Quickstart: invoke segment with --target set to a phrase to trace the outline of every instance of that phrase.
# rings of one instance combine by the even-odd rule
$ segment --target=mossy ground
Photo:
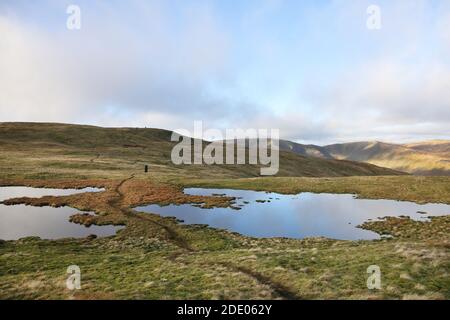
[[[53,129],[40,138],[41,129],[20,137],[20,130],[3,133],[0,143],[0,185],[18,185],[77,188],[88,186],[106,187],[106,191],[98,194],[83,194],[64,197],[24,198],[9,200],[8,204],[25,203],[35,205],[68,206],[97,213],[94,217],[76,216],[74,222],[88,224],[119,224],[127,226],[114,237],[95,239],[73,239],[47,240],[28,238],[15,241],[0,241],[0,299],[7,299],[272,299],[450,299],[450,228],[448,218],[436,218],[427,223],[393,219],[363,226],[382,233],[391,233],[395,238],[376,241],[339,241],[327,239],[257,239],[203,226],[180,225],[175,219],[135,212],[131,208],[144,203],[203,203],[207,206],[227,206],[230,201],[219,197],[195,197],[183,195],[182,188],[189,186],[262,190],[286,193],[311,192],[352,193],[365,198],[379,198],[426,202],[450,203],[450,177],[395,176],[311,178],[302,177],[248,178],[257,174],[258,170],[241,166],[225,166],[213,168],[206,166],[172,166],[169,161],[171,144],[158,139],[153,145],[138,146],[154,140],[155,132],[128,130],[133,136],[133,141],[121,133],[113,136],[98,129],[93,134],[88,129],[58,136]],[[309,176],[318,171],[335,172],[333,167],[325,168],[309,158],[303,168],[297,161],[282,169],[281,173]],[[65,287],[69,265],[79,265],[82,273],[82,290],[70,291]],[[374,264],[380,266],[382,274],[382,290],[369,290],[366,285],[367,267]],[[150,173],[143,173],[143,164],[150,164]],[[37,134],[36,142],[29,142]]]
[[[126,228],[113,237],[98,239],[66,239],[50,241],[32,238],[0,243],[0,298],[7,299],[314,299],[450,299],[449,257],[450,243],[449,239],[450,221],[449,217],[436,218],[428,222],[416,222],[405,219],[389,219],[384,222],[371,222],[363,226],[378,232],[392,234],[396,238],[373,241],[340,241],[320,238],[299,240],[287,239],[257,239],[207,227],[181,225],[174,219],[134,212],[128,208],[142,202],[174,203],[195,200],[203,203],[205,199],[186,199],[180,195],[180,185],[163,182],[151,182],[142,178],[130,177],[123,180],[80,180],[77,185],[101,185],[108,189],[101,195],[84,194],[65,197],[48,197],[40,199],[16,199],[17,202],[32,202],[36,205],[69,205],[98,212],[94,223],[126,224]],[[66,288],[67,266],[76,264],[82,270],[82,290],[71,291]],[[369,290],[366,285],[367,267],[374,264],[380,266],[382,274],[382,290]],[[253,179],[255,189],[280,191],[280,185],[277,179]],[[246,180],[238,181],[195,181],[195,185],[208,185],[227,187],[248,187]],[[449,181],[438,178],[427,178],[418,185],[426,189],[432,181],[435,189],[445,193]],[[295,187],[294,181],[310,191],[319,191],[313,188],[308,189],[308,181],[313,185],[321,184],[315,179],[296,178],[288,186]],[[413,188],[404,193],[418,201],[428,201],[427,194]],[[61,181],[47,182],[28,180],[21,184],[59,186]],[[401,177],[405,180],[403,187],[397,186],[400,191],[411,187],[411,180],[421,178]],[[363,178],[367,186],[379,186],[378,178]],[[349,191],[343,183],[344,192],[357,191],[363,184],[348,183],[355,188]],[[326,189],[331,180],[324,179],[321,187]],[[210,197],[210,204],[215,205],[215,197]],[[217,205],[225,205],[219,201]]]
[[[120,299],[277,299],[289,298],[308,299],[407,299],[412,298],[435,299],[449,299],[449,276],[448,246],[408,241],[389,240],[365,242],[351,242],[313,239],[306,241],[287,241],[276,239],[261,241],[248,239],[240,241],[238,246],[233,242],[225,249],[223,243],[210,249],[188,252],[156,239],[129,238],[118,240],[113,239],[49,241],[31,239],[6,243],[1,246],[1,266],[0,296],[4,299],[101,299],[105,298]],[[65,289],[66,271],[67,267],[74,264],[80,266],[82,273],[82,289],[74,292]],[[380,266],[382,273],[382,290],[368,290],[366,286],[366,268],[374,264]]]

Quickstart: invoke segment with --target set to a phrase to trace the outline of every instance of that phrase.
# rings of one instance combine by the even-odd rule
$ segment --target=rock
[[[91,234],[87,236],[88,241],[89,240],[93,240],[97,238],[97,235],[93,234]]]

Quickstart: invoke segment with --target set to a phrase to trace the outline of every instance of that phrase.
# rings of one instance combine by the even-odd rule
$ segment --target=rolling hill
[[[431,153],[444,155],[448,157],[450,156],[450,141],[446,140],[431,140],[429,141],[412,143],[408,144],[405,144],[404,146],[418,151],[429,152]]]
[[[415,174],[424,175],[450,175],[450,141],[437,141],[423,142],[408,144],[393,144],[375,141],[376,142],[361,142],[341,144],[336,144],[324,147],[335,159],[344,159],[357,161],[361,161],[378,165]]]
[[[325,159],[331,159],[348,160],[369,163],[384,167],[419,175],[450,175],[450,141],[446,140],[436,140],[405,144],[396,144],[374,141],[367,141],[347,143],[335,144],[325,146],[305,145],[289,141],[283,140],[280,143],[280,150],[291,151],[303,155],[313,156]]]
[[[280,150],[289,151],[305,156],[309,156],[321,158],[326,159],[335,159],[329,152],[325,147],[318,146],[310,144],[306,145],[305,144],[301,144],[286,140],[281,140],[280,138],[279,142],[279,146]]]
[[[259,166],[253,165],[174,165],[171,161],[171,151],[176,142],[170,141],[172,132],[167,130],[146,128],[105,128],[93,126],[50,123],[0,123],[0,167],[2,176],[7,176],[13,167],[22,171],[24,177],[38,177],[47,176],[70,177],[74,174],[104,177],[121,176],[142,171],[144,164],[150,164],[151,174],[165,176],[180,176],[220,178],[225,177],[252,177],[259,176]],[[280,151],[280,169],[277,176],[299,176],[322,177],[379,175],[398,175],[404,173],[374,165],[346,160],[341,160],[311,157],[308,150],[305,155],[289,151]]]

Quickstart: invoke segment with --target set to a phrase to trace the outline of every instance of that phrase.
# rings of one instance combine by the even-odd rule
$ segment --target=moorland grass
[[[351,175],[357,173],[349,166],[335,165],[287,155],[281,173],[285,177],[253,178],[259,170],[245,166],[174,166],[170,164],[166,131],[136,130],[132,129],[102,130],[95,127],[49,126],[31,126],[28,132],[22,132],[19,125],[6,127],[0,134],[0,185],[66,186],[105,186],[107,191],[94,195],[82,195],[35,200],[36,205],[68,205],[97,212],[93,223],[126,225],[115,237],[95,239],[71,239],[49,240],[27,238],[14,241],[0,241],[0,299],[272,299],[450,299],[450,225],[448,217],[434,218],[429,222],[415,222],[399,218],[367,223],[363,227],[380,233],[394,235],[392,239],[365,241],[344,241],[320,238],[298,240],[281,238],[259,239],[202,226],[182,225],[172,218],[135,212],[129,208],[141,202],[163,201],[167,203],[185,201],[180,191],[184,187],[236,188],[291,193],[307,192],[352,193],[364,198],[405,200],[419,202],[436,202],[450,204],[450,177],[381,176],[335,177],[337,173]],[[83,289],[72,292],[65,287],[67,266],[75,264],[81,267]],[[374,264],[381,266],[382,286],[380,290],[367,290],[367,267]],[[150,173],[143,173],[143,164],[150,164]],[[320,171],[324,177],[309,177]]]

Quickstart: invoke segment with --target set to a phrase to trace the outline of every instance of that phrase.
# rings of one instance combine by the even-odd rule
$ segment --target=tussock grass
[[[97,213],[94,218],[77,216],[73,221],[89,224],[122,224],[127,226],[114,237],[95,239],[63,239],[50,241],[37,238],[26,238],[15,241],[0,241],[0,299],[284,299],[289,298],[312,299],[450,299],[449,223],[447,218],[433,218],[431,223],[390,220],[367,224],[366,228],[382,233],[392,234],[395,238],[373,241],[342,241],[320,238],[298,240],[278,238],[258,239],[204,226],[180,225],[175,219],[135,212],[130,207],[143,203],[205,203],[211,206],[227,206],[227,199],[185,197],[181,188],[189,186],[262,190],[284,193],[313,192],[354,193],[366,198],[380,198],[427,202],[450,203],[450,181],[448,177],[379,176],[335,177],[356,174],[379,174],[393,171],[347,162],[319,162],[289,154],[283,155],[281,175],[332,176],[319,178],[297,177],[249,178],[255,176],[259,169],[245,166],[201,166],[177,167],[168,162],[168,132],[163,130],[111,129],[49,124],[1,124],[0,129],[0,185],[19,185],[80,188],[86,186],[106,187],[106,192],[36,199],[12,199],[11,203],[27,203],[35,205],[66,205]],[[82,289],[74,292],[65,288],[67,266],[75,264],[81,267],[82,274]],[[370,290],[366,288],[367,267],[374,264],[379,265],[382,273],[382,290]],[[150,164],[150,173],[143,174],[143,164]]]

